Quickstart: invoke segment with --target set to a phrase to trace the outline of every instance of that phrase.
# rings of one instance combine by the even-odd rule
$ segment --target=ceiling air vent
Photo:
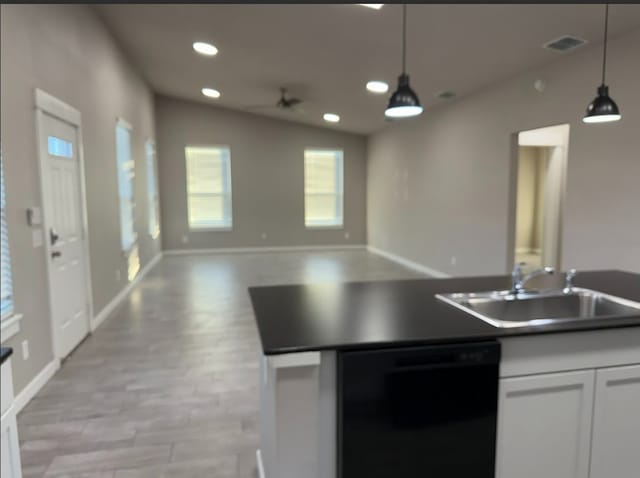
[[[587,43],[587,41],[570,35],[566,35],[551,41],[543,45],[544,48],[558,52],[565,53],[573,50]]]
[[[456,93],[452,91],[444,90],[446,91],[439,92],[436,96],[441,99],[450,99],[456,96]]]

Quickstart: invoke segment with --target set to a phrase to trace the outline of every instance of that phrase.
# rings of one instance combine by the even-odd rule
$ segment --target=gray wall
[[[368,143],[368,242],[373,246],[452,275],[479,275],[505,272],[508,267],[508,236],[511,207],[510,187],[514,132],[563,123],[570,123],[566,202],[563,226],[562,266],[583,269],[617,268],[640,272],[640,95],[637,90],[640,83],[640,29],[634,31],[610,42],[607,80],[611,87],[611,94],[621,108],[624,120],[614,124],[586,125],[580,121],[586,106],[594,98],[600,77],[601,45],[591,46],[564,56],[543,68],[529,72],[438,108],[431,107],[425,97],[426,111],[420,119],[398,123],[370,137]],[[538,77],[547,83],[546,91],[539,93],[532,86]],[[451,265],[451,256],[456,256],[456,266]]]
[[[133,125],[132,146],[136,167],[137,230],[139,236],[142,267],[160,251],[160,242],[147,235],[146,180],[143,141],[154,136],[153,95],[130,66],[101,22],[89,7],[55,5],[2,5],[1,10],[1,122],[1,137],[5,174],[16,311],[22,313],[21,332],[7,342],[17,352],[13,362],[15,387],[19,391],[53,358],[47,296],[46,261],[43,248],[31,247],[31,229],[27,226],[25,212],[28,207],[41,206],[35,126],[34,89],[40,88],[78,109],[82,115],[94,313],[98,313],[127,283],[126,263],[120,250],[117,181],[115,158],[115,117],[123,117]],[[22,361],[19,344],[24,340],[29,340],[31,357]],[[120,269],[122,280],[116,281],[116,269]]]
[[[163,243],[165,249],[182,249],[362,244],[366,243],[366,139],[362,136],[338,132],[211,106],[159,96],[156,100],[156,120],[158,136]],[[189,231],[187,219],[187,204],[184,149],[186,145],[202,145],[221,144],[230,146],[232,179],[233,231]],[[344,150],[344,228],[316,230],[304,228],[304,151],[305,147],[337,148]],[[182,241],[183,235],[187,235],[188,243]]]

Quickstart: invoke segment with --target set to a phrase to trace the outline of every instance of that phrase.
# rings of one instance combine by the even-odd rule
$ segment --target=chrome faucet
[[[512,282],[511,293],[515,295],[519,294],[524,289],[524,285],[533,278],[543,274],[553,274],[556,270],[552,267],[545,267],[541,269],[537,269],[523,276],[522,266],[526,265],[526,263],[522,262],[516,264],[512,272]]]
[[[571,269],[566,273],[564,293],[571,292],[571,291],[573,287],[573,280],[577,273],[577,269]]]

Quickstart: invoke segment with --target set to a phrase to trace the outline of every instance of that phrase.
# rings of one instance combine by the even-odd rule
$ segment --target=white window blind
[[[123,251],[128,252],[131,250],[136,241],[136,237],[134,223],[135,203],[133,182],[135,175],[135,166],[131,151],[131,129],[129,125],[122,121],[118,121],[116,127],[116,151],[118,175],[118,183],[120,207],[121,245]]]
[[[0,228],[1,232],[0,243],[0,256],[1,268],[0,278],[1,282],[0,289],[0,318],[4,319],[10,316],[13,312],[13,298],[12,277],[8,235],[5,191],[4,172],[3,168],[2,155],[0,150],[0,203],[1,215]]]
[[[224,146],[198,147],[187,146],[185,150],[187,183],[188,209],[188,220],[190,229],[230,228],[232,224],[232,205],[230,155],[229,148]]]
[[[306,227],[338,227],[343,225],[343,152],[339,150],[322,150],[306,149],[304,155],[305,223]]]
[[[155,159],[155,146],[153,141],[149,140],[145,144],[147,177],[147,190],[148,212],[148,232],[154,239],[158,237],[160,232],[159,217],[159,200],[157,188],[157,183]]]

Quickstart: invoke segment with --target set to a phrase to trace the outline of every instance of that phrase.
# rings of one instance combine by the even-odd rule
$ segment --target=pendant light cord
[[[402,71],[404,75],[406,72],[406,13],[407,5],[403,3],[403,38],[402,49],[403,53],[402,58]]]
[[[605,75],[606,69],[607,51],[608,29],[609,3],[605,4],[605,14],[604,37],[604,50],[603,54],[602,77],[602,85],[605,85]]]

